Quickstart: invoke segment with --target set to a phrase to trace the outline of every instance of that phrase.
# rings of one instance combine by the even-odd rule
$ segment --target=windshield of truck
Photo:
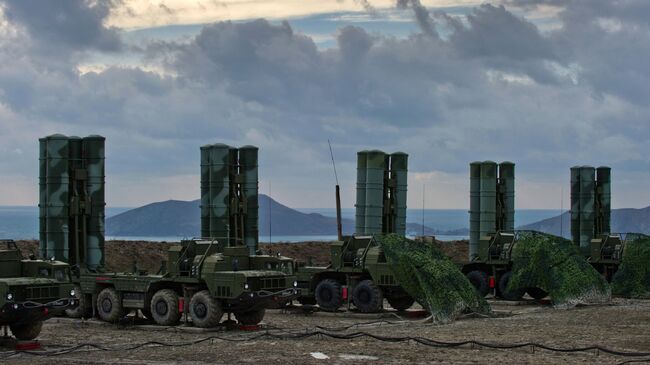
[[[63,268],[59,269],[56,269],[54,273],[55,279],[60,282],[64,282],[69,281],[70,277],[68,269],[64,269]]]

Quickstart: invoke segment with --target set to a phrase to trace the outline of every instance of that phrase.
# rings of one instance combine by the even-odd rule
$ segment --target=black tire
[[[75,297],[78,301],[78,305],[74,308],[65,310],[66,317],[75,318],[88,318],[92,316],[92,306],[91,304],[92,300],[89,295],[85,295],[81,292],[81,288],[78,286],[74,286],[75,293]]]
[[[483,271],[479,270],[475,270],[466,274],[467,278],[474,287],[480,296],[485,297],[489,292],[489,288],[488,275]]]
[[[547,292],[539,288],[533,287],[526,289],[527,294],[536,300],[540,300],[548,296]]]
[[[394,309],[400,311],[404,311],[408,309],[414,304],[415,300],[411,297],[407,295],[402,295],[404,296],[390,296],[386,298],[390,306]]]
[[[317,286],[315,290],[315,298],[316,302],[322,310],[327,311],[335,311],[341,306],[343,302],[342,295],[341,284],[331,279],[323,279]]]
[[[383,306],[383,294],[380,288],[376,286],[372,280],[363,280],[356,285],[353,291],[352,298],[353,303],[361,313],[375,313],[381,311]]]
[[[154,294],[152,298],[149,310],[151,318],[159,325],[168,326],[176,325],[180,320],[181,315],[179,311],[179,299],[177,293],[169,289],[161,289]]]
[[[498,289],[498,293],[501,298],[512,301],[516,301],[521,299],[525,293],[525,289],[523,288],[517,289],[513,291],[507,291],[507,287],[510,280],[512,274],[511,271],[508,271],[499,278]]]
[[[210,328],[218,325],[224,313],[218,300],[212,297],[207,289],[196,293],[191,297],[189,308],[190,313],[194,326],[202,328]]]
[[[18,324],[10,324],[10,328],[12,333],[16,339],[26,341],[35,339],[40,333],[43,325],[43,321],[36,321],[34,322]]]
[[[236,320],[242,325],[256,325],[260,323],[263,319],[265,315],[265,309],[263,308],[255,311],[243,312],[234,313]]]
[[[313,305],[317,304],[316,299],[313,297],[299,297],[298,299],[297,297],[297,302],[302,305]]]
[[[114,323],[124,317],[125,313],[120,296],[114,288],[105,288],[98,294],[96,307],[99,318],[107,322]]]

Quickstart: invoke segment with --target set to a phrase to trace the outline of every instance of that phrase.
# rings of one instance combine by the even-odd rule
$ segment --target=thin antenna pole
[[[333,153],[330,141],[328,138],[328,143],[336,181],[335,191],[336,211],[337,235],[339,241],[343,241],[342,228],[341,210],[340,195],[340,188]]]
[[[422,191],[423,191],[422,194],[422,237],[424,237],[425,233],[425,224],[424,226],[425,218],[425,186],[427,185],[423,184]]]
[[[269,180],[268,184],[269,190],[268,202],[269,216],[269,244],[273,243],[272,242],[272,216],[271,212],[272,212],[271,206],[273,199],[272,201],[271,194],[271,183]]]
[[[334,159],[333,152],[330,141],[328,138],[328,144],[330,152],[332,162],[335,175],[336,185],[339,185],[339,183]]]
[[[563,218],[564,212],[564,186],[560,187],[560,237],[564,237],[564,216]]]

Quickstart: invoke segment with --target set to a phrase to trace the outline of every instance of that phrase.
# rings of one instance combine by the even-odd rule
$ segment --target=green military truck
[[[211,327],[218,324],[224,313],[233,314],[241,324],[252,325],[262,321],[266,308],[279,306],[299,295],[291,259],[257,254],[258,237],[257,230],[258,219],[257,204],[258,187],[257,164],[257,147],[247,146],[239,149],[220,144],[201,147],[201,233],[204,239],[185,240],[169,249],[167,262],[156,275],[136,270],[132,273],[113,273],[104,271],[104,179],[105,139],[100,136],[89,136],[84,138],[53,135],[40,139],[40,186],[41,230],[40,249],[44,255],[60,257],[72,265],[80,307],[66,311],[69,316],[76,317],[95,315],[106,321],[115,322],[133,310],[139,310],[148,318],[162,325],[178,324],[182,314],[188,314],[194,325],[200,327]]]
[[[392,307],[398,310],[406,310],[415,302],[397,282],[381,247],[372,235],[394,233],[404,235],[406,228],[406,208],[408,155],[401,152],[387,154],[381,151],[358,151],[357,188],[355,230],[357,235],[343,237],[341,231],[339,190],[337,185],[337,213],[339,233],[339,240],[330,244],[330,265],[325,267],[301,266],[297,267],[298,285],[303,295],[297,300],[303,304],[318,304],[321,309],[328,311],[334,311],[341,307],[344,302],[352,303],[360,312],[377,312],[383,309],[384,297]]]
[[[44,321],[55,315],[61,314],[67,309],[74,308],[77,304],[75,293],[71,279],[69,265],[60,261],[37,259],[33,257],[24,259],[13,240],[0,240],[0,326],[9,326],[12,333],[18,340],[32,340],[39,335]]]
[[[262,321],[266,308],[279,306],[298,297],[299,292],[293,270],[293,260],[285,257],[262,255],[250,255],[246,246],[227,247],[215,240],[194,239],[183,241],[178,245],[173,245],[168,252],[168,270],[158,275],[150,275],[145,272],[127,273],[95,273],[85,272],[78,276],[80,305],[78,309],[69,311],[70,316],[79,317],[92,311],[101,319],[108,322],[115,322],[132,310],[139,310],[148,318],[160,325],[172,326],[179,323],[183,314],[187,314],[195,327],[213,327],[219,324],[224,314],[233,314],[241,325],[254,325]]]
[[[325,311],[337,311],[345,302],[352,303],[360,312],[369,313],[382,311],[384,298],[396,310],[405,310],[411,307],[415,301],[401,287],[397,282],[387,261],[382,249],[373,236],[350,236],[341,241],[336,241],[330,244],[331,254],[331,264],[326,267],[302,266],[297,269],[298,285],[302,292],[297,301],[302,304],[316,304]]]

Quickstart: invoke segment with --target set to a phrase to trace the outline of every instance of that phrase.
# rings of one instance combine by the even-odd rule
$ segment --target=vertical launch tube
[[[356,206],[355,221],[355,234],[362,235],[366,233],[365,225],[366,215],[366,185],[367,169],[368,151],[363,151],[357,152],[357,173],[356,196],[356,201],[355,208]]]
[[[480,203],[480,237],[497,232],[496,231],[496,209],[497,187],[497,164],[492,161],[486,161],[481,164]]]
[[[502,184],[503,194],[504,212],[505,218],[503,222],[503,227],[500,228],[507,232],[514,232],[515,226],[515,164],[511,162],[507,161],[501,163],[499,166],[499,177]]]
[[[404,236],[406,232],[407,199],[408,160],[408,154],[401,152],[396,152],[391,155],[391,175],[395,180],[396,184],[393,190],[396,214],[395,220],[394,233]]]
[[[383,229],[382,225],[384,214],[383,215],[384,205],[384,182],[387,171],[387,160],[386,155],[383,151],[374,150],[368,152],[366,183],[365,226],[365,234],[381,234]]]
[[[570,201],[571,207],[571,211],[570,215],[571,219],[571,237],[572,241],[576,246],[580,247],[580,223],[581,219],[580,204],[580,188],[581,184],[580,179],[581,173],[581,169],[579,166],[575,166],[570,169],[571,196]]]
[[[590,248],[591,240],[594,235],[595,211],[594,212],[595,200],[595,169],[590,166],[581,166],[580,171],[580,251],[587,257],[590,253]]]
[[[251,255],[255,254],[258,247],[259,227],[259,217],[258,213],[259,209],[258,196],[258,148],[254,146],[244,146],[239,149],[240,172],[243,176],[242,192],[246,199],[244,237],[244,242],[249,249]]]
[[[46,223],[47,239],[46,245],[47,249],[45,255],[48,259],[52,257],[66,261],[68,256],[65,248],[68,241],[69,227],[69,192],[70,180],[68,164],[69,148],[68,138],[64,135],[56,134],[47,137],[47,170],[46,187],[48,199],[47,204],[47,219]]]
[[[229,160],[231,148],[227,145],[223,144],[214,144],[209,148],[210,172],[209,194],[210,196],[210,227],[208,237],[217,238],[224,242],[228,236],[230,188],[230,178],[229,173],[230,167]]]
[[[86,203],[91,205],[86,207],[86,211],[90,214],[87,216],[86,243],[86,250],[85,255],[88,268],[92,270],[104,265],[105,259],[104,255],[105,249],[105,142],[105,138],[97,135],[91,135],[83,138],[83,150],[87,174],[86,190],[88,195]]]
[[[42,257],[46,257],[47,253],[47,204],[47,163],[48,165],[47,156],[47,138],[40,138],[39,141],[39,255]]]
[[[470,222],[469,252],[469,260],[471,261],[478,257],[479,253],[480,229],[480,217],[481,215],[480,206],[481,174],[481,162],[472,162],[470,165]]]
[[[596,173],[599,190],[600,210],[599,215],[601,219],[601,232],[597,232],[600,234],[611,234],[611,168],[603,166],[597,168]]]
[[[205,145],[200,147],[200,189],[201,198],[200,209],[201,210],[200,219],[201,228],[200,233],[200,237],[210,237],[210,221],[211,217],[210,212],[210,152],[211,145]]]

